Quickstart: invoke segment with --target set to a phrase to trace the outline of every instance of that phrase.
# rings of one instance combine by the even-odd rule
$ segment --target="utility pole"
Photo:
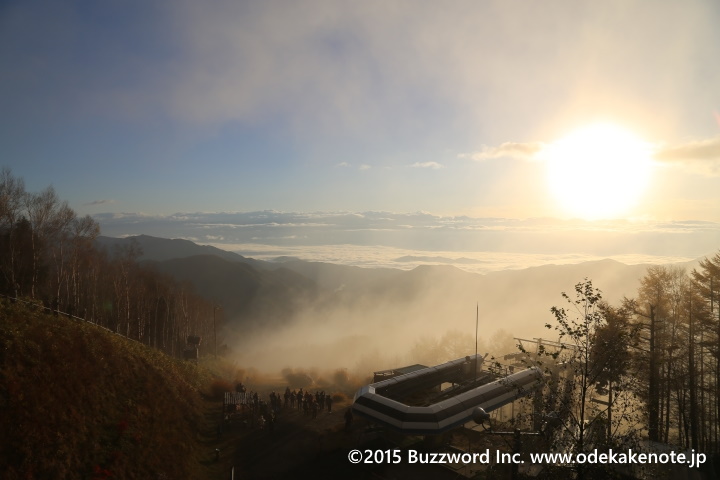
[[[219,307],[218,305],[213,305],[213,320],[214,340],[214,355],[216,359],[217,357],[217,346],[216,325],[216,312]]]
[[[478,353],[478,334],[479,312],[479,302],[477,302],[476,305],[476,318],[475,341],[475,364],[474,362],[475,368],[475,381],[477,381],[478,361],[477,357]]]

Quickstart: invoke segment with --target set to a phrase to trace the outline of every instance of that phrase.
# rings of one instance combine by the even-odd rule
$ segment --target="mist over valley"
[[[8,0],[0,5],[0,423],[0,475],[5,479],[242,479],[315,478],[439,479],[552,478],[715,479],[720,471],[720,64],[720,10],[715,2],[438,1],[348,2],[319,1],[100,2]],[[426,453],[485,451],[527,460],[450,466],[354,462],[349,453],[417,450]],[[696,464],[619,465],[579,461],[582,454],[627,450],[695,454]],[[533,453],[576,455],[539,465],[530,461]]]
[[[223,326],[219,335],[226,356],[244,367],[274,374],[287,367],[331,370],[342,367],[362,376],[378,370],[431,360],[442,361],[473,353],[476,305],[479,310],[479,352],[500,356],[515,351],[513,337],[558,339],[545,326],[552,318],[549,308],[562,303],[561,292],[571,292],[575,284],[588,277],[603,293],[603,297],[609,304],[619,304],[623,297],[633,297],[647,268],[646,264],[628,265],[609,259],[565,265],[550,265],[478,274],[447,265],[421,265],[409,270],[386,268],[365,268],[289,258],[261,261],[185,240],[171,240],[145,236],[121,238],[99,237],[97,243],[105,248],[136,242],[143,253],[139,260],[150,268],[191,284],[197,293],[222,307]],[[456,337],[451,351],[431,353],[432,345],[448,335]]]

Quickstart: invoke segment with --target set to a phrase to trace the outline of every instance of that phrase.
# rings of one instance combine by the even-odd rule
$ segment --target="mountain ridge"
[[[200,246],[186,240],[180,241],[143,236],[136,240],[141,248],[151,245],[141,258],[142,262],[152,268],[192,284],[197,292],[222,306],[229,327],[278,329],[290,326],[299,321],[324,322],[324,329],[333,324],[343,331],[365,325],[364,332],[387,325],[390,321],[409,327],[416,324],[431,334],[439,328],[460,328],[461,320],[477,303],[492,320],[490,327],[509,330],[519,335],[542,335],[550,306],[562,303],[561,292],[572,292],[574,285],[588,278],[601,290],[606,301],[615,305],[625,297],[634,297],[648,265],[628,265],[613,259],[603,259],[575,264],[547,265],[477,274],[449,265],[421,265],[410,270],[387,268],[369,268],[287,258],[278,263],[255,260],[210,246]]]

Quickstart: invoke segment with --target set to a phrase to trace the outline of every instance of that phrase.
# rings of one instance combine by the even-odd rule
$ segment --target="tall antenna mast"
[[[478,334],[479,312],[479,302],[477,302],[476,305],[476,319],[475,342],[475,380],[477,380],[478,360],[477,361],[478,349]]]

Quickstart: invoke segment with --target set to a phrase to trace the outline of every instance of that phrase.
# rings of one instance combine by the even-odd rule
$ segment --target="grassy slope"
[[[203,401],[201,393],[210,383],[210,374],[193,365],[177,361],[137,343],[88,324],[61,317],[54,317],[26,307],[1,301],[0,306],[0,467],[4,479],[98,479],[102,478],[145,479],[209,478],[212,474],[204,458],[209,446],[201,437],[201,431],[207,424],[208,403]]]

